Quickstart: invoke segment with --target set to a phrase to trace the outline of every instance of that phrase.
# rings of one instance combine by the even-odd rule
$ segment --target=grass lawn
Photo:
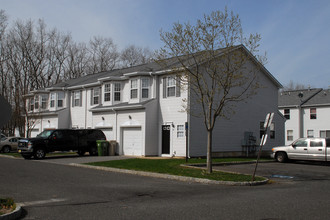
[[[222,181],[229,181],[240,182],[251,181],[252,177],[251,175],[235,174],[223,172],[215,171],[209,175],[206,171],[202,169],[190,168],[179,166],[182,164],[186,164],[185,159],[147,159],[133,158],[135,159],[117,160],[112,161],[100,162],[88,163],[88,165],[109,167],[125,169],[151,172],[167,174],[208,179]],[[213,162],[222,162],[245,161],[252,161],[255,159],[243,158],[223,158],[219,159],[214,159]],[[204,163],[207,161],[204,159],[189,159],[188,164],[196,163]],[[256,177],[256,181],[264,180],[264,178],[260,177]]]

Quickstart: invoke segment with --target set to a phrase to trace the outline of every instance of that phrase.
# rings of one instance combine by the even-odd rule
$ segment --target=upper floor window
[[[138,96],[138,80],[136,79],[132,80],[131,81],[131,99],[137,98]]]
[[[143,78],[141,79],[142,95],[142,99],[149,98],[149,94],[150,80],[149,78]]]
[[[286,119],[290,119],[290,109],[284,109],[284,116]]]
[[[34,98],[30,98],[29,101],[29,110],[32,111],[34,110]]]
[[[310,111],[310,119],[317,119],[317,113],[316,108],[311,108]]]
[[[163,98],[170,97],[180,97],[180,82],[178,77],[174,76],[163,77]]]
[[[100,88],[95,88],[91,89],[91,105],[95,105],[100,104]]]
[[[55,93],[51,93],[50,96],[50,106],[51,108],[55,107],[55,97],[56,99]]]
[[[35,95],[35,100],[34,107],[35,109],[39,109],[39,95]]]
[[[41,95],[41,109],[46,109],[47,107],[48,96],[46,95]]]
[[[114,101],[121,101],[121,83],[115,83],[114,86]]]
[[[58,94],[57,101],[57,107],[63,107],[64,97],[64,93],[63,92],[59,92]]]
[[[111,100],[111,84],[109,83],[107,84],[105,84],[104,87],[104,101],[107,102]]]
[[[82,106],[82,91],[73,91],[72,94],[72,107],[78,106]]]

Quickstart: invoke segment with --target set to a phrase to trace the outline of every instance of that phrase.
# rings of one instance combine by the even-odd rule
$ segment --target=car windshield
[[[45,131],[44,131],[37,135],[37,137],[40,137],[47,138],[51,135],[52,131],[51,130],[47,130]]]

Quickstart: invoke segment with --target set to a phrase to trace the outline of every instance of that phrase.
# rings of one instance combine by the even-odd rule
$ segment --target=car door
[[[12,150],[17,150],[18,143],[18,139],[16,138],[12,138],[9,140],[10,144]]]
[[[325,144],[323,140],[324,139],[313,139],[309,141],[311,142],[310,143],[308,149],[308,159],[310,160],[325,161]]]
[[[306,139],[299,139],[293,143],[290,147],[289,152],[289,158],[292,159],[303,160],[307,160],[308,158],[308,140]]]
[[[48,146],[50,151],[61,151],[65,150],[66,142],[65,135],[63,130],[57,130],[52,133],[52,134],[49,138]]]

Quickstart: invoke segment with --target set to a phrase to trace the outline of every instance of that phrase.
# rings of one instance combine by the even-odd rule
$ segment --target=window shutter
[[[93,103],[93,89],[91,89],[90,92],[90,104],[92,107]]]
[[[82,105],[82,90],[78,91],[80,92],[80,102],[79,100],[80,104],[80,108]],[[86,104],[87,104],[87,103],[86,102]]]
[[[166,98],[167,96],[166,89],[167,91],[167,77],[164,77],[163,80],[163,98]]]
[[[181,93],[180,86],[180,77],[177,76],[176,79],[176,97],[180,97]]]
[[[102,99],[102,87],[99,87],[99,103],[98,101],[99,105],[101,105]]]
[[[72,91],[71,94],[72,98],[71,96],[72,100],[72,107],[74,107],[74,91]]]

